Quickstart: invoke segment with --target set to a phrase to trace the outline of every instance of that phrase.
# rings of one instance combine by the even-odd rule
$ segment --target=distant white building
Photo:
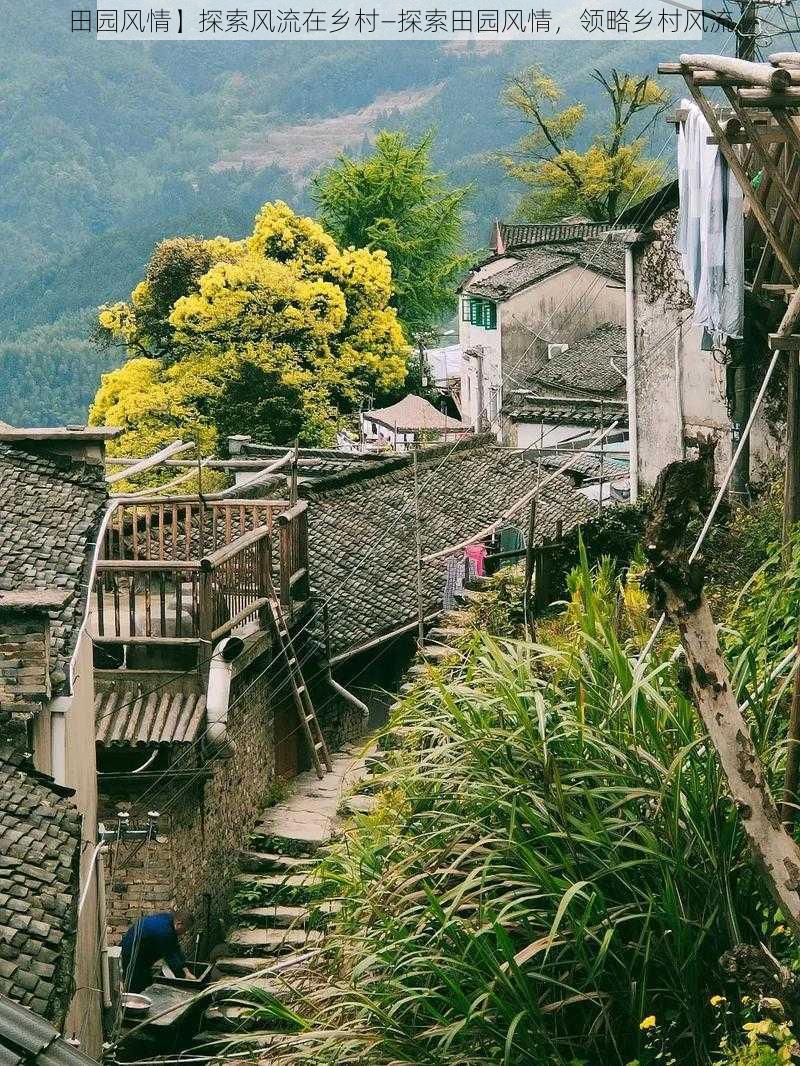
[[[469,432],[469,426],[439,411],[427,400],[417,395],[409,394],[393,405],[361,413],[361,427],[365,443],[404,451],[416,444],[432,440],[453,439]]]

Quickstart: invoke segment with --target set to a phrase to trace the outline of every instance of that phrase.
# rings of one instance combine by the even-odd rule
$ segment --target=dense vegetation
[[[719,959],[738,944],[761,944],[794,969],[797,951],[750,856],[740,822],[687,690],[674,634],[643,652],[654,621],[636,558],[623,574],[606,558],[590,568],[585,555],[571,576],[568,606],[538,623],[535,644],[514,636],[521,612],[504,609],[519,596],[519,578],[501,573],[482,613],[456,661],[436,667],[405,696],[388,729],[384,790],[376,813],[362,818],[327,858],[324,874],[344,903],[326,947],[325,989],[294,1004],[304,1036],[286,1062],[456,1065],[498,1063],[550,1066],[721,1062],[766,1066],[793,1061],[794,1039],[775,1000],[750,999],[724,972]],[[773,786],[781,782],[786,722],[786,677],[769,680],[769,672],[796,637],[800,556],[796,542],[790,563],[771,550],[729,614],[722,634],[731,671]],[[742,554],[751,520],[735,514],[717,534],[714,552],[721,564]],[[777,528],[768,499],[756,508],[764,532]]]
[[[309,211],[307,175],[294,176],[278,165],[220,172],[211,168],[222,156],[275,128],[356,111],[388,93],[429,89],[427,104],[402,114],[387,109],[375,126],[408,129],[413,138],[435,128],[434,162],[456,186],[475,185],[466,220],[471,244],[485,243],[491,220],[514,210],[515,183],[504,176],[498,155],[518,138],[521,126],[499,101],[507,74],[539,62],[559,81],[568,97],[587,104],[584,144],[598,131],[602,109],[588,77],[592,66],[613,61],[619,68],[646,72],[673,48],[635,42],[608,47],[511,44],[492,52],[428,44],[273,44],[255,43],[115,45],[68,32],[68,9],[39,0],[14,8],[13,29],[0,43],[0,123],[5,133],[0,159],[0,235],[9,253],[0,264],[0,418],[19,423],[81,420],[108,359],[91,352],[86,343],[96,306],[126,297],[140,277],[156,242],[175,235],[245,236],[260,205],[280,197],[299,211]],[[672,145],[665,130],[654,130],[656,149]],[[360,149],[362,131],[349,148]]]
[[[123,453],[150,454],[177,437],[194,438],[202,454],[215,454],[231,429],[276,442],[333,443],[342,416],[354,410],[364,395],[399,388],[405,379],[408,346],[391,300],[391,268],[384,251],[339,246],[315,220],[298,216],[281,201],[266,204],[258,214],[251,234],[243,240],[176,238],[159,243],[129,301],[103,306],[98,315],[98,342],[124,347],[129,357],[122,367],[105,376],[89,413],[92,424],[119,426],[125,431],[113,445]]]

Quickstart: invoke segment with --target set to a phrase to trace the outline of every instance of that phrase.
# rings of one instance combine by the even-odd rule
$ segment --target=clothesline
[[[620,421],[616,420],[605,429],[598,431],[584,448],[572,452],[569,458],[551,474],[544,478],[541,482],[512,505],[507,511],[491,524],[469,538],[457,544],[422,557],[420,561],[424,563],[432,562],[464,550],[471,545],[483,540],[497,531],[512,517],[520,511],[540,493],[543,489],[560,475],[573,463],[576,456],[584,453],[586,449],[592,447],[618,427]]]

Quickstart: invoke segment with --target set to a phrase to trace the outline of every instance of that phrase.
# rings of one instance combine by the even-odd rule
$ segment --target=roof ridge
[[[325,475],[308,484],[300,484],[299,489],[300,495],[311,501],[326,497],[336,490],[364,481],[368,481],[374,484],[382,484],[394,477],[412,465],[414,453],[420,465],[426,466],[440,456],[447,460],[454,456],[457,449],[460,455],[491,444],[497,448],[496,440],[492,432],[465,436],[454,442],[445,442],[390,457],[383,463],[371,465],[366,469],[359,468]]]

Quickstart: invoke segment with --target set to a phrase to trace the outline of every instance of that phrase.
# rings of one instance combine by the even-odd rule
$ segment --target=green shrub
[[[324,875],[344,904],[326,946],[326,965],[336,992],[305,1005],[315,1036],[292,1059],[318,1063],[553,1066],[576,1061],[594,1066],[648,1059],[646,1016],[657,1015],[669,1056],[658,1062],[705,1063],[720,1049],[708,996],[720,988],[719,957],[738,942],[773,944],[774,907],[754,866],[715,758],[667,648],[639,658],[642,601],[634,567],[621,592],[609,560],[592,579],[585,557],[570,580],[571,600],[554,646],[476,636],[464,663],[412,692],[388,727],[403,740],[392,772],[394,787],[373,816],[362,819],[324,860]],[[763,667],[744,657],[737,664],[737,690],[753,689]],[[776,749],[775,716],[766,715],[755,735],[763,751]],[[767,687],[762,702],[769,713],[778,695]]]

